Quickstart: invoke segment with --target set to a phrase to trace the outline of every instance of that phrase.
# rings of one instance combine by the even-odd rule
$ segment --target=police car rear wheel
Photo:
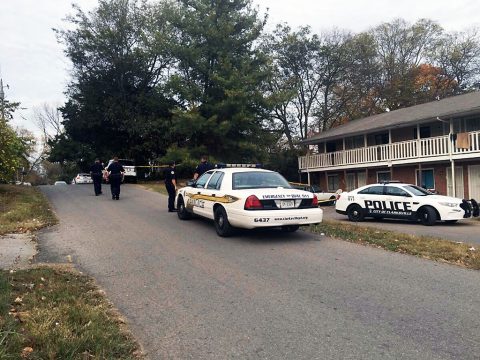
[[[363,209],[362,209],[360,205],[356,204],[354,204],[349,207],[347,211],[347,214],[350,221],[357,222],[363,221],[364,217]]]
[[[221,206],[215,209],[214,218],[215,227],[217,234],[222,237],[226,237],[230,236],[233,232],[234,228],[230,225],[225,209]]]
[[[187,211],[182,197],[180,197],[177,202],[177,214],[178,218],[182,220],[186,220],[191,218],[191,214]]]
[[[437,217],[436,211],[432,207],[426,206],[428,207],[424,207],[419,211],[418,216],[422,224],[428,226],[434,225],[436,223]]]

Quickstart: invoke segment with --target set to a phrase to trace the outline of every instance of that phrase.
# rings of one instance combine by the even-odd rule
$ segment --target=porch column
[[[451,169],[452,189],[452,196],[456,198],[456,190],[455,171],[455,165],[453,157],[454,146],[453,141],[453,132],[454,134],[453,121],[451,117],[449,120],[449,154],[451,165]]]
[[[420,126],[418,123],[416,128],[417,130],[417,138],[416,136],[417,144],[417,157],[419,157],[421,156],[421,152],[420,137]]]

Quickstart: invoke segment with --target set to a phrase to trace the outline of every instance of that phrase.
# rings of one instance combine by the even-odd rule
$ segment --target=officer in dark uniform
[[[94,161],[96,162],[91,166],[90,170],[90,174],[93,181],[94,185],[95,196],[102,194],[101,186],[103,171],[104,170],[102,164],[101,164],[99,159],[98,158]]]
[[[193,178],[195,180],[197,180],[197,178],[207,171],[213,169],[213,166],[209,163],[208,162],[208,157],[205,155],[201,157],[201,161],[199,165],[196,167],[195,172]]]
[[[168,166],[164,171],[165,182],[165,186],[169,196],[168,199],[168,210],[169,212],[173,212],[177,211],[175,208],[174,203],[176,192],[176,182],[177,180],[175,168],[175,162],[171,161],[173,162],[169,162]]]
[[[122,182],[123,175],[125,171],[122,165],[118,161],[118,157],[115,156],[113,162],[109,165],[107,169],[109,181],[110,181],[112,197],[113,200],[119,200],[121,182]]]

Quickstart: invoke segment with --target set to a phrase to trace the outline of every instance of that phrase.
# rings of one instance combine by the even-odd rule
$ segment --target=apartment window
[[[421,127],[420,128],[420,138],[427,138],[431,137],[431,130],[430,126],[423,126]],[[414,139],[418,138],[417,137],[417,128],[414,128]]]
[[[389,135],[388,133],[384,133],[382,134],[378,134],[374,135],[374,137],[375,145],[379,145],[388,144],[389,142]]]
[[[377,172],[377,182],[381,182],[390,181],[391,179],[391,172],[389,171],[381,171]]]
[[[361,148],[365,146],[365,143],[363,135],[359,135],[361,136],[357,136],[346,138],[345,137],[345,141],[346,149],[352,149]]]
[[[339,175],[329,175],[327,176],[328,182],[328,191],[332,191],[334,192],[338,190],[340,188],[339,183]]]
[[[336,150],[336,143],[334,142],[327,142],[326,145],[326,149],[327,153],[331,152],[335,152]]]

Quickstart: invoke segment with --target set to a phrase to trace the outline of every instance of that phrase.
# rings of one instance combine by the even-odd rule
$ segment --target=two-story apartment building
[[[480,92],[474,92],[380,114],[352,121],[340,126],[307,138],[301,142],[312,149],[308,155],[299,157],[299,171],[308,174],[309,184],[318,184],[323,189],[330,191],[341,189],[348,191],[364,185],[386,180],[399,180],[436,190],[438,193],[463,198],[480,198]]]

